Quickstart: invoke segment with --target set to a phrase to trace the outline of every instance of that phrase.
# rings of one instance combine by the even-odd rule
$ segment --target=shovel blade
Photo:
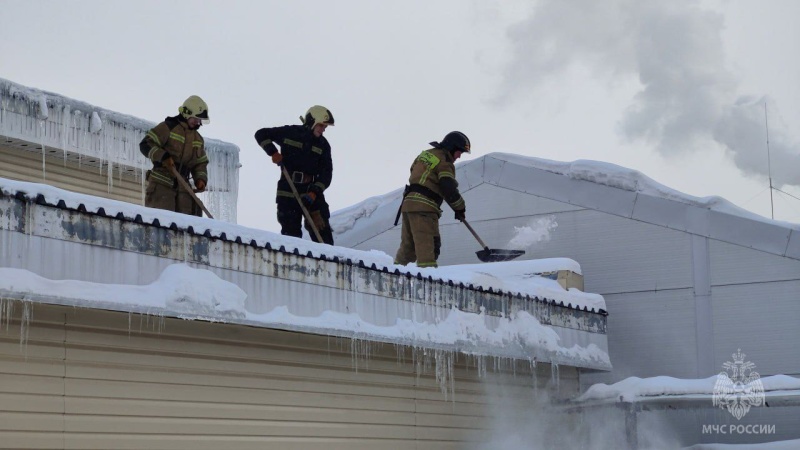
[[[526,251],[520,250],[487,249],[481,250],[476,252],[478,259],[483,262],[498,262],[511,260],[523,255]]]

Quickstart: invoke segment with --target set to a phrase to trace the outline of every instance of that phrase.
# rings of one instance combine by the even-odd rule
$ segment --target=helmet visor
[[[201,120],[201,123],[205,125],[210,123],[210,121],[207,108],[194,116],[195,117]]]

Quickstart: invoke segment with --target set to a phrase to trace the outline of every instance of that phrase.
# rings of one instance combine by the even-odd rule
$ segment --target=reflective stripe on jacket
[[[190,173],[195,181],[202,180],[207,183],[208,179],[207,168],[209,160],[204,148],[204,140],[197,130],[189,129],[186,120],[182,116],[166,117],[164,122],[157,125],[146,133],[140,144],[140,152],[153,162],[154,166],[152,176],[155,180],[163,184],[174,184],[166,180],[175,181],[172,173],[161,165],[167,154],[172,157],[176,168],[186,179]]]
[[[457,188],[458,184],[455,178],[455,168],[452,156],[449,152],[439,149],[430,149],[422,152],[415,160],[410,169],[409,185],[421,185],[440,197],[438,199],[427,196],[420,192],[409,192],[402,203],[402,212],[428,212],[432,211],[441,214],[441,204],[443,198],[455,210],[461,210],[465,209],[464,201]],[[446,179],[450,182],[442,183]]]

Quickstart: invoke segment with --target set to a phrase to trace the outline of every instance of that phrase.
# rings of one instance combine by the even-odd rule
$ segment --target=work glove
[[[272,162],[277,165],[280,166],[282,162],[282,155],[280,152],[276,152],[271,155]]]
[[[465,209],[461,209],[463,210],[458,210],[454,211],[455,215],[455,219],[462,222],[465,221],[466,218],[465,213]]]
[[[316,199],[316,193],[312,191],[309,191],[301,197],[301,199],[306,206],[311,206],[314,202]]]
[[[194,181],[194,183],[196,188],[195,191],[197,193],[204,192],[206,187],[206,183],[203,179],[198,179]]]
[[[162,161],[162,164],[165,168],[171,172],[171,169],[175,169],[175,165],[174,161],[171,156],[167,155]]]

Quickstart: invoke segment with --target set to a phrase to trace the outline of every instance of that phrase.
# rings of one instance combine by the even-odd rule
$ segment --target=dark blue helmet
[[[440,142],[429,142],[435,148],[446,150],[452,153],[459,151],[470,153],[470,140],[464,133],[457,131],[452,131],[445,136]]]

